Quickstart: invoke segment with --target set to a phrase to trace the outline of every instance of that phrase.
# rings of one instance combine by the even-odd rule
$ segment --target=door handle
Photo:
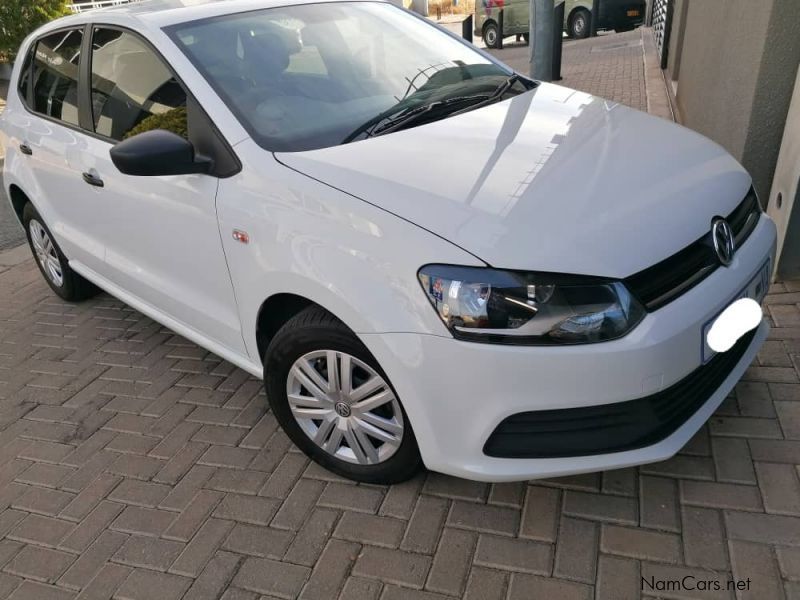
[[[30,156],[33,153],[31,147],[24,143],[19,144],[19,150],[20,150],[22,154]]]
[[[98,187],[104,187],[104,181],[96,175],[89,172],[83,172],[82,175],[83,179],[87,184]]]

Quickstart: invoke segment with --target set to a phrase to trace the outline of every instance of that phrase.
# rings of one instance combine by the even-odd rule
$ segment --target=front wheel
[[[583,39],[589,36],[591,25],[591,13],[586,9],[578,9],[569,21],[569,36],[575,39]]]
[[[275,416],[293,442],[312,459],[330,471],[353,480],[376,484],[387,484],[401,482],[413,476],[421,466],[421,460],[411,425],[394,390],[385,374],[364,345],[342,322],[320,307],[308,307],[286,322],[269,344],[264,361],[265,385],[269,402]]]
[[[498,48],[500,36],[499,35],[499,29],[496,23],[490,22],[485,25],[483,32],[483,40],[486,46],[494,49]]]

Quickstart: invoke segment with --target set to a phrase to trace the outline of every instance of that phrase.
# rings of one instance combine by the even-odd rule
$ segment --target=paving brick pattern
[[[800,283],[774,285],[767,310],[776,328],[735,392],[698,434],[673,460],[642,467],[538,482],[489,485],[429,473],[393,487],[357,485],[331,475],[310,462],[292,446],[267,410],[260,382],[106,295],[75,306],[62,302],[47,289],[31,259],[0,271],[0,597],[15,599],[252,599],[261,598],[345,599],[641,598],[641,577],[664,581],[689,575],[727,585],[728,578],[751,579],[751,589],[737,598],[797,598],[800,591],[800,303]],[[653,597],[734,598],[726,591],[653,594]]]
[[[571,87],[636,108],[647,112],[647,102],[642,37],[643,33],[649,34],[649,29],[638,29],[633,31],[620,34],[608,34],[585,40],[576,40],[565,43],[562,52],[562,80],[559,84]]]
[[[585,40],[564,40],[562,52],[562,80],[555,83],[583,91],[624,104],[643,111],[648,111],[643,36],[651,36],[651,29],[641,28],[633,31],[619,34],[605,34]],[[529,47],[521,43],[510,42],[501,50],[489,50],[493,55],[516,70],[527,75],[529,71]],[[663,79],[658,83],[663,87]]]

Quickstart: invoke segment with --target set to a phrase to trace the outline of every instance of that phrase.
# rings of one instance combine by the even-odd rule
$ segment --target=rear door
[[[245,353],[237,307],[219,232],[215,202],[219,180],[206,174],[137,177],[121,174],[111,161],[109,151],[115,143],[147,130],[165,129],[192,140],[192,128],[211,127],[201,120],[190,125],[187,91],[155,49],[135,32],[110,26],[93,26],[91,33],[91,125],[94,135],[89,141],[89,151],[81,156],[81,170],[96,178],[96,191],[109,208],[100,235],[106,247],[106,259],[101,274],[113,283],[175,320],[225,348],[240,355]]]
[[[46,35],[35,42],[34,53],[26,96],[23,101],[30,112],[29,125],[20,136],[20,150],[31,164],[35,190],[28,190],[34,203],[69,259],[80,262],[94,269],[103,265],[104,248],[96,226],[106,209],[102,198],[83,179],[80,164],[88,145],[89,137],[80,130],[79,91],[78,81],[82,57],[83,27],[60,30]]]

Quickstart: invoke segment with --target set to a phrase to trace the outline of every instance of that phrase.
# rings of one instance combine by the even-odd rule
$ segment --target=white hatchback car
[[[725,352],[714,354],[705,339],[717,315],[738,297],[764,298],[777,239],[774,224],[762,211],[745,170],[720,147],[687,129],[584,93],[526,79],[470,45],[400,8],[378,1],[245,0],[211,1],[154,0],[64,18],[37,30],[22,46],[1,122],[5,186],[47,282],[61,298],[78,301],[100,288],[257,377],[263,374],[272,411],[293,441],[312,458],[336,473],[367,482],[397,482],[421,467],[483,481],[515,480],[629,466],[671,457],[697,431],[738,381],[768,333],[764,321]]]

